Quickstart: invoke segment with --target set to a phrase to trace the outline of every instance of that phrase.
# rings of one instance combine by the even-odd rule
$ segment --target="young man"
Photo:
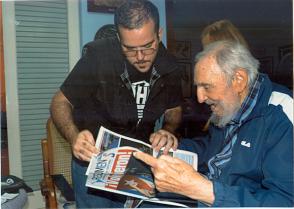
[[[51,106],[51,115],[54,122],[61,133],[72,145],[73,157],[72,174],[77,206],[79,208],[99,208],[122,207],[126,197],[96,190],[91,190],[85,187],[86,178],[85,173],[88,162],[93,154],[100,152],[95,147],[95,139],[100,126],[103,126],[121,134],[140,139],[146,142],[151,142],[153,147],[157,149],[164,146],[168,149],[177,147],[177,139],[169,134],[168,131],[173,133],[179,125],[181,118],[181,106],[182,94],[180,82],[180,72],[174,59],[167,52],[161,43],[162,31],[159,27],[159,16],[157,8],[150,1],[132,0],[119,7],[115,14],[115,23],[118,33],[118,38],[101,39],[88,44],[86,53],[79,61],[53,98]],[[163,114],[165,118],[162,129],[152,135],[156,122]]]
[[[194,81],[197,88],[197,96],[200,103],[204,102],[210,106],[212,111],[211,122],[209,130],[209,136],[202,140],[196,140],[182,139],[179,148],[188,150],[198,153],[199,165],[197,173],[190,165],[166,155],[156,159],[144,153],[138,152],[134,156],[152,166],[156,181],[156,188],[163,192],[175,192],[199,201],[197,206],[228,207],[292,207],[294,202],[293,191],[293,102],[292,93],[287,89],[279,85],[272,83],[266,75],[258,73],[259,63],[242,44],[223,41],[210,44],[197,56]]]

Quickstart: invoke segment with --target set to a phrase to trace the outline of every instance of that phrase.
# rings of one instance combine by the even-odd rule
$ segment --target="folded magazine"
[[[93,156],[90,162],[86,173],[87,177],[86,186],[97,189],[120,194],[140,199],[145,201],[156,202],[162,204],[167,204],[182,207],[188,207],[184,204],[192,201],[192,200],[180,195],[165,193],[160,193],[156,190],[150,166],[139,160],[133,157],[132,153],[136,151],[141,151],[149,154],[155,157],[159,157],[162,153],[162,149],[157,153],[150,145],[139,140],[118,134],[103,127],[101,127],[98,134],[95,147],[96,146],[100,151],[99,155]],[[177,151],[170,150],[168,154],[173,157],[178,158],[193,166],[196,171],[198,161],[197,154],[182,150],[175,150]]]

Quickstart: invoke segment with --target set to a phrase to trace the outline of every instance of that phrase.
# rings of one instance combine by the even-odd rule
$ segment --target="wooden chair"
[[[73,197],[73,193],[72,189],[67,187],[72,184],[71,173],[71,157],[72,157],[70,144],[60,135],[50,117],[47,122],[47,138],[42,140],[42,152],[43,160],[44,178],[40,181],[41,193],[45,198],[46,204],[46,208],[54,209],[58,207],[58,197],[57,193],[58,189],[63,193],[65,188],[65,196],[69,196]],[[63,175],[66,181],[64,179],[60,183],[60,179]],[[55,178],[59,178],[57,182]],[[61,183],[61,188],[56,188],[59,187]],[[72,194],[68,194],[71,192]]]

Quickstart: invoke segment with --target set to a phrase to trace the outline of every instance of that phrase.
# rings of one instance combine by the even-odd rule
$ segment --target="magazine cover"
[[[146,199],[155,196],[155,186],[153,182],[153,177],[150,168],[145,164],[136,159],[132,156],[132,152],[139,150],[131,147],[121,147],[119,148],[113,148],[109,150],[105,151],[99,155],[95,156],[91,161],[88,177],[86,185],[90,187],[118,193],[139,198],[143,198],[146,197]]]
[[[149,166],[141,161],[134,158],[132,153],[136,151],[141,151],[159,158],[163,151],[155,152],[150,145],[141,141],[115,133],[103,127],[101,127],[98,134],[96,142],[96,147],[100,150],[100,154],[92,157],[86,173],[88,175],[86,185],[88,187],[116,193],[149,201],[180,206],[185,207],[185,205],[173,202],[166,198],[158,198],[151,170]],[[197,154],[181,150],[172,151],[168,152],[170,156],[178,158],[193,166],[196,171],[197,169]],[[181,202],[181,198],[176,200]]]

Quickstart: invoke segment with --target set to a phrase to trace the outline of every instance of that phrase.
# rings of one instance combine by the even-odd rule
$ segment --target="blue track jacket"
[[[286,207],[293,206],[293,106],[293,102],[292,93],[287,89],[277,84],[272,83],[267,76],[260,74],[264,77],[258,97],[257,103],[247,120],[240,129],[237,136],[237,140],[233,147],[231,159],[222,170],[220,177],[213,180],[215,201],[211,207]],[[212,125],[209,127],[209,136],[201,140],[189,139],[182,139],[178,148],[198,153],[199,165],[199,172],[207,173],[207,161],[221,150],[225,132],[223,130]],[[198,207],[205,206],[199,202]]]

